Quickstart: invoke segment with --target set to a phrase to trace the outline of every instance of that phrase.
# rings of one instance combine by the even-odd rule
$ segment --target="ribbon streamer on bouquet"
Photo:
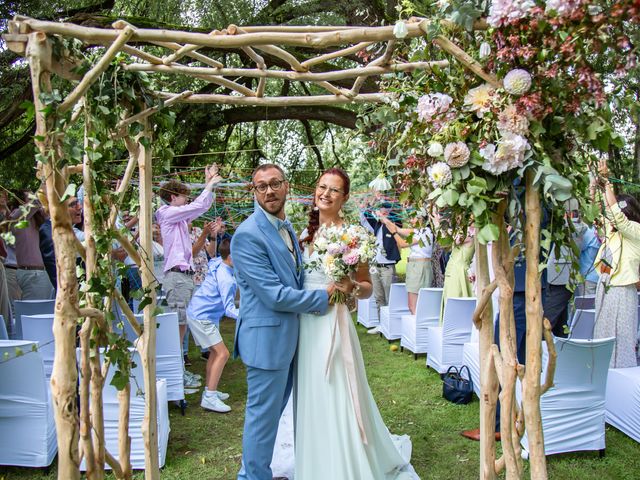
[[[351,397],[361,438],[366,446],[368,442],[363,422],[358,387],[353,349],[349,328],[351,320],[347,306],[344,304],[336,304],[337,310],[331,333],[331,343],[327,360],[325,372],[325,379],[329,378],[331,367],[335,353],[336,337],[336,333],[339,328],[342,343],[341,350]]]

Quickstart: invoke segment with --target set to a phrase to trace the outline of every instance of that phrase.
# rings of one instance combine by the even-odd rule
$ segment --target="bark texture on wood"
[[[151,298],[151,303],[144,308],[144,329],[142,337],[142,345],[141,356],[144,374],[145,400],[145,416],[142,429],[145,443],[145,479],[150,480],[160,479],[158,450],[157,411],[156,373],[156,326],[154,312],[156,306],[155,277],[153,272],[152,219],[152,162],[151,149],[146,147],[140,142],[143,136],[139,136],[138,141],[137,157],[139,172],[139,195],[140,205],[139,238],[141,250],[140,255],[142,262],[140,270],[143,288]],[[144,129],[142,134],[150,141],[151,135],[148,120],[142,120]]]
[[[76,238],[73,232],[67,207],[59,201],[66,188],[66,177],[58,170],[59,150],[57,143],[61,139],[51,134],[51,118],[46,118],[44,112],[45,107],[41,99],[41,93],[51,91],[50,75],[47,66],[51,64],[52,53],[50,43],[44,33],[31,33],[29,37],[26,53],[31,69],[36,121],[36,145],[40,151],[49,161],[42,166],[42,177],[46,182],[46,190],[52,225],[52,235],[55,248],[58,286],[56,298],[53,330],[55,342],[55,352],[51,383],[51,390],[58,442],[58,480],[79,480],[79,435],[76,393],[77,380],[76,355],[75,351],[78,297],[75,260],[76,256]]]
[[[540,405],[540,396],[541,354],[542,350],[541,345],[543,334],[543,318],[541,294],[541,281],[538,266],[540,262],[540,235],[541,213],[540,197],[538,188],[534,186],[534,172],[530,168],[526,173],[525,209],[526,216],[525,233],[526,277],[526,371],[523,383],[523,407],[528,439],[528,448],[530,456],[531,477],[537,479],[547,479],[547,473]]]
[[[480,372],[480,389],[481,393],[480,404],[480,480],[492,480],[496,479],[494,467],[496,452],[494,439],[496,406],[498,387],[498,380],[493,364],[491,350],[494,338],[493,311],[491,303],[491,295],[497,284],[490,282],[487,246],[480,244],[476,237],[476,265],[477,293],[489,299],[487,302],[479,302],[474,317],[480,321],[475,326],[479,328]]]

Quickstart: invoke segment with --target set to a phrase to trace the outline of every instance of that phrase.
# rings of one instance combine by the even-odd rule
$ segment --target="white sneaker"
[[[229,399],[229,394],[224,392],[217,391],[215,392],[220,400],[224,401],[228,399]]]
[[[199,381],[203,380],[202,379],[202,376],[199,374],[193,373],[185,369],[184,371],[186,376],[190,378],[193,378]]]
[[[380,333],[380,328],[377,326],[370,329],[365,333],[370,334],[376,334]]]
[[[214,391],[211,393],[215,393],[218,397],[219,399],[224,401],[228,399],[230,396],[229,394],[224,392],[218,391]],[[205,392],[210,392],[212,391],[208,390],[205,386]]]
[[[197,379],[193,377],[188,375],[189,372],[185,371],[183,379],[184,387],[189,388],[198,388],[202,386],[201,382]]]
[[[201,402],[201,407],[206,410],[209,410],[220,413],[226,413],[231,411],[231,407],[227,405],[216,395],[209,395],[203,394]]]

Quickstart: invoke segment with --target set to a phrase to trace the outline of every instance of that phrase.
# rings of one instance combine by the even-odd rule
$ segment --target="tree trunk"
[[[152,219],[152,164],[151,147],[147,148],[140,140],[145,137],[150,143],[151,137],[148,119],[143,120],[144,129],[142,134],[138,139],[139,192],[140,208],[139,237],[140,243],[142,264],[140,270],[142,282],[142,287],[151,297],[151,303],[144,308],[144,329],[142,337],[142,349],[141,354],[144,373],[145,399],[145,415],[143,427],[143,432],[145,444],[145,478],[149,480],[160,479],[158,450],[157,412],[156,373],[156,326],[154,312],[156,306],[155,277],[153,272]]]
[[[527,170],[526,177],[525,210],[526,214],[525,237],[526,259],[526,362],[526,369],[523,384],[523,405],[529,445],[531,477],[537,479],[547,479],[546,463],[540,406],[541,345],[543,332],[543,316],[541,298],[541,286],[540,275],[538,270],[540,246],[540,234],[541,214],[540,199],[538,190],[533,184],[534,171]]]
[[[491,355],[491,347],[494,337],[493,312],[490,299],[489,302],[480,314],[479,344],[480,354],[480,388],[481,392],[480,405],[480,429],[481,433],[480,446],[480,480],[492,480],[496,478],[494,465],[496,457],[495,440],[494,441],[496,406],[498,390],[498,381]],[[491,295],[486,290],[490,282],[487,252],[487,246],[480,244],[476,237],[476,265],[477,295]]]
[[[55,249],[58,287],[56,297],[53,330],[55,342],[55,354],[51,382],[51,389],[58,441],[58,480],[80,480],[78,414],[76,394],[77,380],[76,351],[76,329],[77,321],[78,289],[76,277],[76,240],[72,227],[67,207],[59,201],[66,188],[67,181],[58,164],[59,159],[56,142],[61,140],[50,131],[52,122],[45,117],[41,93],[51,91],[50,73],[46,71],[46,66],[51,64],[51,46],[43,32],[29,34],[27,54],[31,69],[36,121],[36,144],[41,154],[48,159],[42,166],[42,173],[46,183],[46,191],[52,225],[52,233]]]

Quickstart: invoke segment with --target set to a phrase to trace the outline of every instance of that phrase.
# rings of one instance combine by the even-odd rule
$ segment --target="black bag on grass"
[[[472,400],[473,390],[473,381],[472,381],[469,369],[465,364],[459,369],[454,366],[450,366],[443,378],[443,397],[453,403],[458,404],[467,404]],[[462,374],[465,368],[468,379],[465,379]]]

